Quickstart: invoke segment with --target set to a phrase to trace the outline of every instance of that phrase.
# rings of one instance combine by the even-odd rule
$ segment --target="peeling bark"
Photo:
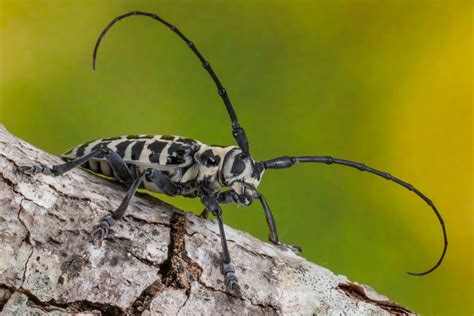
[[[355,284],[290,252],[284,251],[256,239],[243,232],[226,227],[231,252],[242,289],[242,297],[229,296],[223,283],[218,228],[214,220],[204,220],[145,194],[138,194],[133,200],[124,218],[113,227],[99,248],[91,244],[89,234],[101,218],[118,207],[126,189],[117,183],[100,178],[80,169],[73,170],[60,177],[40,175],[30,176],[17,171],[18,165],[57,164],[62,161],[14,137],[0,126],[0,312],[5,315],[64,315],[78,313],[85,315],[224,314],[340,314],[412,314],[409,310],[377,294],[367,286]]]

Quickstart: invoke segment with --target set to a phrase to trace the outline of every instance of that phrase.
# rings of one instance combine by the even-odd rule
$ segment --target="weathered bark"
[[[141,193],[133,199],[125,218],[113,227],[100,247],[91,245],[89,234],[102,217],[117,208],[125,192],[124,186],[101,178],[79,169],[73,170],[60,177],[40,175],[30,176],[17,171],[19,165],[45,164],[49,165],[61,163],[60,159],[45,153],[11,135],[0,125],[0,308],[3,314],[52,314],[56,315],[72,313],[117,315],[122,314],[334,314],[409,314],[409,310],[377,294],[367,286],[357,285],[292,253],[262,242],[242,232],[226,227],[230,249],[242,289],[242,297],[231,296],[226,292],[221,271],[220,243],[216,221],[202,219]]]

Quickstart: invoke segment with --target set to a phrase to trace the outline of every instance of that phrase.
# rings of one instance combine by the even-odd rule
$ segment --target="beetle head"
[[[221,171],[221,181],[224,185],[229,186],[238,194],[245,197],[250,200],[253,200],[258,194],[256,190],[261,180],[264,170],[264,165],[260,162],[254,161],[252,157],[244,154],[240,148],[235,147],[227,153],[224,159]]]

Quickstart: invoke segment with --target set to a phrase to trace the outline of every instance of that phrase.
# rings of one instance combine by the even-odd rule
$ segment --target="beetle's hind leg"
[[[111,214],[104,217],[99,225],[95,229],[92,235],[92,243],[98,245],[106,235],[110,227],[123,217],[130,202],[143,180],[147,180],[152,182],[166,194],[172,196],[179,193],[179,189],[171,180],[167,175],[156,169],[149,168],[140,174],[137,178],[133,180],[127,193],[119,207]]]
[[[25,173],[31,174],[35,174],[39,173],[48,175],[59,176],[72,169],[77,167],[90,160],[96,158],[103,158],[107,160],[112,168],[115,172],[120,180],[128,184],[132,183],[134,179],[130,170],[127,165],[117,153],[107,148],[101,148],[103,149],[98,149],[63,164],[55,165],[48,167],[43,165],[35,166],[20,166],[19,170]]]

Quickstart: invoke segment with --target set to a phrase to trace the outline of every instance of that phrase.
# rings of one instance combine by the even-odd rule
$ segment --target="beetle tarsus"
[[[113,217],[112,215],[108,215],[104,217],[99,225],[97,225],[93,233],[92,234],[92,239],[91,241],[94,245],[99,246],[101,245],[102,241],[107,234],[110,228],[116,221]]]
[[[239,283],[238,285],[238,280],[235,273],[235,269],[232,263],[228,262],[230,263],[224,263],[224,271],[225,283],[230,293],[240,296],[241,294],[241,289]]]
[[[18,169],[19,171],[24,173],[33,175],[34,174],[38,174],[53,175],[53,171],[52,169],[48,167],[43,165],[38,165],[40,166],[19,166]]]
[[[275,242],[277,243],[273,243],[274,245],[283,250],[290,251],[291,251],[294,253],[298,253],[302,252],[302,247],[297,245],[287,244],[279,242]]]

